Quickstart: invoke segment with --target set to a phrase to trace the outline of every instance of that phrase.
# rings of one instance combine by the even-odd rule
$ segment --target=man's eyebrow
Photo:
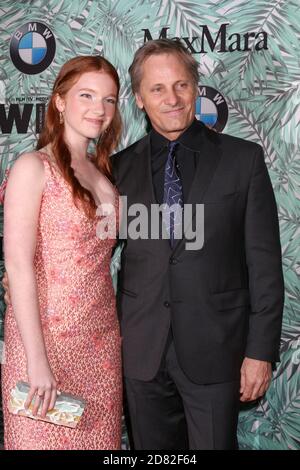
[[[188,78],[183,78],[181,79],[180,79],[175,82],[174,83],[176,84],[180,82],[188,82],[192,80]],[[156,83],[151,86],[165,86],[165,84],[163,83]]]

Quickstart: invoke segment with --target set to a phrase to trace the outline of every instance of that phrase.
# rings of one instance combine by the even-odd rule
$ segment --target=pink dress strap
[[[46,173],[46,175],[50,175],[52,176],[55,174],[53,173],[59,171],[57,170],[56,170],[53,164],[50,160],[50,158],[48,154],[44,152],[38,151],[36,152],[42,161],[43,161]]]

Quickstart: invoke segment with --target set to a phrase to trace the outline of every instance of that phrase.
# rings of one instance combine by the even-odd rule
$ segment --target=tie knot
[[[178,146],[178,142],[176,141],[173,141],[169,142],[168,149],[169,147],[169,153],[173,153],[172,154],[174,153],[177,146]]]

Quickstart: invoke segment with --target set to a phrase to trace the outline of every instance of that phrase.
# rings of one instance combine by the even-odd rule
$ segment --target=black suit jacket
[[[150,381],[158,370],[171,324],[178,359],[187,376],[196,383],[216,383],[238,379],[243,356],[268,361],[278,361],[283,304],[283,284],[277,210],[272,188],[261,147],[256,144],[212,131],[199,122],[199,134],[196,144],[200,154],[197,169],[186,204],[204,204],[204,248],[194,251],[186,250],[185,239],[179,240],[172,251],[168,240],[128,239],[123,251],[118,294],[118,304],[123,342],[124,373],[127,377]],[[151,203],[155,203],[150,162],[150,136],[148,135],[113,157],[113,167],[116,184],[121,194],[128,196],[128,207],[135,203],[143,203],[150,209]]]

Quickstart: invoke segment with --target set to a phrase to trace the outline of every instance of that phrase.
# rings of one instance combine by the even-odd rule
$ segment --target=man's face
[[[150,56],[142,66],[142,78],[139,90],[135,95],[138,108],[145,110],[155,130],[161,134],[169,140],[176,140],[182,132],[189,127],[193,120],[195,115],[195,103],[198,91],[185,65],[180,60],[176,54],[164,54]]]

